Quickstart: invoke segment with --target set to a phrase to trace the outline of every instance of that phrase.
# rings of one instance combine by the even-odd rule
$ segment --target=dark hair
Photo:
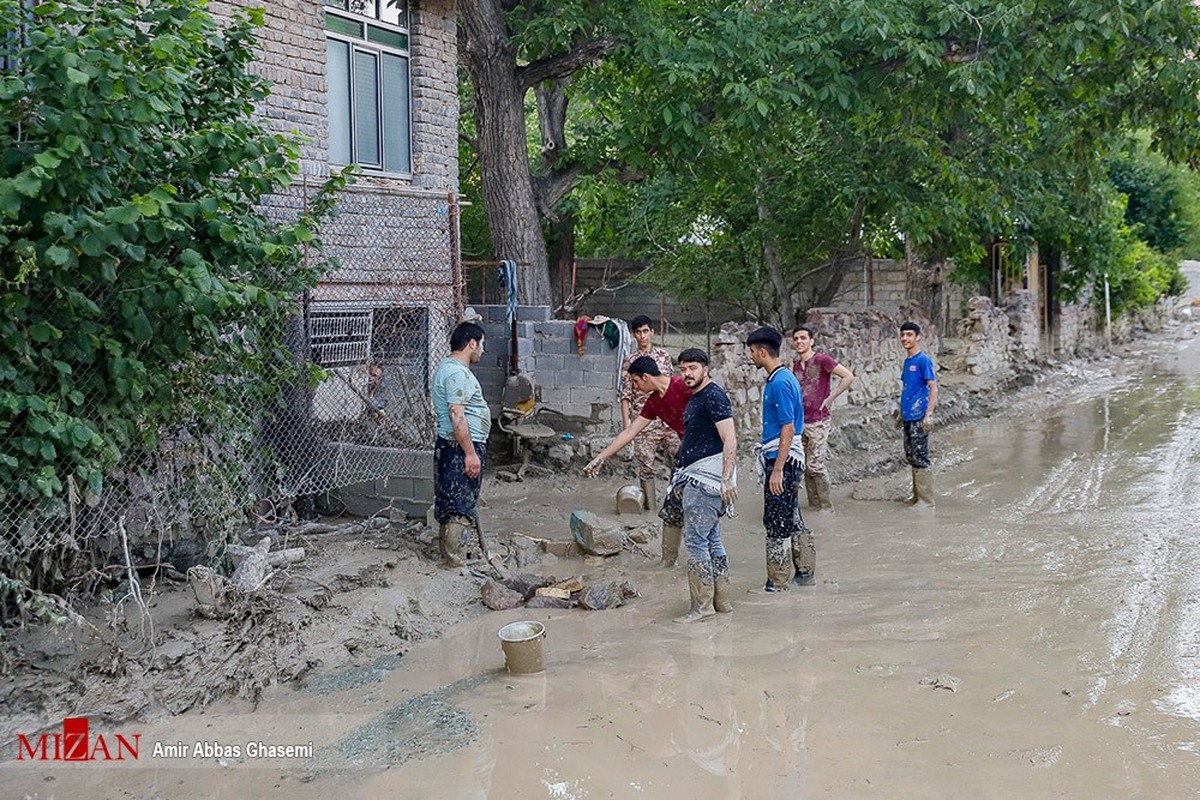
[[[633,360],[628,370],[630,375],[649,376],[660,376],[661,372],[656,361],[650,356],[641,356]]]
[[[751,333],[746,340],[746,346],[758,346],[763,348],[773,357],[778,357],[782,338],[781,334],[773,328],[765,326],[759,328]]]
[[[635,331],[644,326],[650,327],[653,332],[653,322],[647,315],[637,315],[630,321],[629,326],[631,332]]]
[[[815,332],[812,327],[807,324],[802,324],[795,327],[792,332],[793,335],[801,331],[806,331],[810,339],[815,339]]]
[[[899,329],[901,332],[906,331],[911,331],[915,333],[919,336],[921,334],[921,330],[918,324],[912,321],[906,321],[900,325]]]
[[[450,336],[450,347],[452,352],[459,352],[465,350],[471,340],[482,341],[485,335],[483,328],[477,324],[472,322],[462,322],[454,328]]]
[[[697,348],[688,348],[681,352],[677,360],[680,364],[685,363],[698,363],[708,367],[710,362],[707,353],[701,349]]]

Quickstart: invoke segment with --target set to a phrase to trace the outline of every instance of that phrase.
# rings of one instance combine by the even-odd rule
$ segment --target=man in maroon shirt
[[[794,328],[792,340],[798,359],[793,363],[793,371],[800,383],[804,410],[804,424],[802,436],[806,460],[805,483],[809,508],[833,511],[830,493],[830,485],[826,469],[827,445],[831,425],[830,410],[836,398],[850,387],[856,379],[851,371],[827,354],[813,350],[815,336],[812,328],[806,324]],[[832,386],[831,375],[840,379],[836,387]]]
[[[584,474],[588,477],[595,477],[606,460],[619,452],[632,441],[654,420],[660,420],[681,438],[684,432],[684,411],[693,393],[679,376],[669,377],[662,374],[654,358],[650,356],[643,356],[633,360],[628,369],[629,377],[635,389],[648,395],[638,415],[631,424],[627,427],[585,467]],[[664,520],[662,532],[662,565],[667,568],[675,565],[682,539],[682,526],[669,524]]]

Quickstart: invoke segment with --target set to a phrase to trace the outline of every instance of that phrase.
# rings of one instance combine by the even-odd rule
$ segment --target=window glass
[[[406,0],[380,0],[380,10],[379,19],[384,22],[402,27],[408,27],[408,23],[407,4]]]
[[[335,40],[327,40],[327,75],[328,91],[329,157],[332,164],[347,165],[352,162],[351,137],[351,114],[350,47],[348,43]]]
[[[384,116],[383,121],[385,169],[398,172],[411,172],[411,161],[409,149],[410,135],[409,102],[408,90],[409,82],[408,59],[388,53],[383,53],[383,102]]]
[[[361,165],[380,167],[382,163],[380,155],[379,114],[378,55],[368,51],[356,50],[354,54],[353,74],[354,80],[355,161]]]

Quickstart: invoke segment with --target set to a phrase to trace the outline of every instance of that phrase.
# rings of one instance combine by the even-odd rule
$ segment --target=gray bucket
[[[641,488],[635,485],[628,485],[620,488],[617,493],[616,498],[617,514],[638,514],[642,513],[645,496]]]
[[[545,637],[546,631],[544,624],[534,621],[521,621],[505,625],[498,633],[505,656],[505,661],[508,672],[516,674],[530,674],[543,672],[545,668],[542,650],[542,641]]]

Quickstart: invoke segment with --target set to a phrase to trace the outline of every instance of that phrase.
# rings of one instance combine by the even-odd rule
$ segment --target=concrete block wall
[[[547,408],[565,416],[573,429],[609,431],[620,422],[620,413],[617,392],[620,358],[617,350],[609,347],[598,326],[590,326],[582,355],[575,337],[575,321],[550,319],[550,307],[519,306],[517,310],[517,366],[521,373],[531,377],[539,391],[539,408]],[[483,318],[486,348],[485,356],[474,369],[494,417],[499,415],[502,389],[509,373],[512,338],[505,307],[498,305],[473,306]]]

